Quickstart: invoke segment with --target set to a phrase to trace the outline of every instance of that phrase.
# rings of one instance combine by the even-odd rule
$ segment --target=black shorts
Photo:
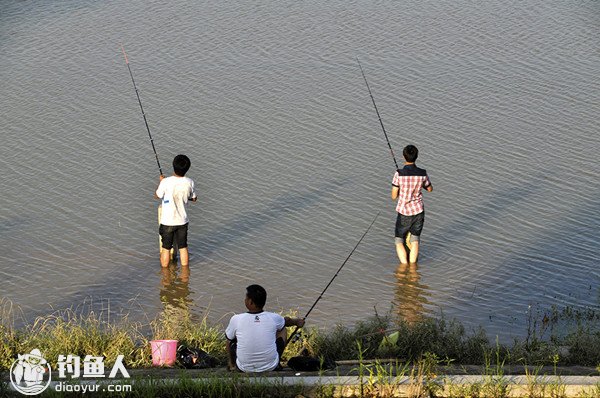
[[[423,228],[424,220],[424,216],[425,212],[424,211],[420,213],[412,216],[408,216],[398,213],[395,229],[395,237],[398,238],[404,239],[405,235],[409,232],[414,236],[420,236]]]
[[[165,249],[170,250],[174,244],[179,248],[187,248],[187,238],[188,224],[176,226],[167,226],[160,224],[159,229],[159,233],[161,237],[162,241],[162,247]]]

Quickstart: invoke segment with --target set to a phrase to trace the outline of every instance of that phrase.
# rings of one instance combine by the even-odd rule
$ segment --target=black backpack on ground
[[[322,370],[335,369],[337,365],[336,365],[335,361],[325,358],[321,358],[308,356],[307,350],[303,350],[300,355],[290,358],[287,363],[287,366],[294,370],[299,371],[317,371]]]
[[[188,369],[198,369],[211,368],[215,367],[219,365],[218,359],[210,355],[201,349],[184,346],[180,345],[177,350],[177,359],[179,364],[184,367]]]

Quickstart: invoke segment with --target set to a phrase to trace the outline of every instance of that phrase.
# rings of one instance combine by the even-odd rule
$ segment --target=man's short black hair
[[[407,145],[403,150],[403,155],[406,161],[410,163],[411,163],[415,162],[418,157],[418,149],[413,145]]]
[[[173,166],[174,172],[177,176],[181,176],[181,177],[185,176],[191,165],[191,162],[189,158],[185,155],[180,154],[180,155],[175,156],[174,160],[173,161]]]
[[[262,286],[254,284],[249,286],[246,288],[247,292],[246,294],[248,298],[252,300],[252,301],[257,307],[262,308],[264,307],[266,302],[267,296],[267,292]]]

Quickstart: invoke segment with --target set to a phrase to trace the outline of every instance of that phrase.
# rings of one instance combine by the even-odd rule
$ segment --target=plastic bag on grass
[[[201,349],[189,347],[182,345],[180,345],[177,350],[177,359],[180,365],[188,369],[198,369],[211,368],[215,367],[219,365],[218,359],[210,355]]]

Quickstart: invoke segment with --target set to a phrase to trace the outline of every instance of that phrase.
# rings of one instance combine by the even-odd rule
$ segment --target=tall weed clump
[[[438,319],[430,318],[424,318],[414,323],[410,323],[403,320],[398,320],[394,333],[394,339],[386,339],[379,348],[378,355],[382,357],[396,357],[411,360],[417,360],[427,353],[432,354],[438,357],[466,364],[483,363],[485,353],[490,344],[486,334],[481,328],[468,336],[462,324],[454,320],[448,321],[443,317]]]
[[[16,312],[11,301],[4,298],[0,298],[0,370],[5,370],[10,368],[20,349],[19,340],[20,342],[20,334],[14,327],[15,312]],[[0,387],[0,392],[2,391]]]
[[[205,317],[195,320],[188,308],[175,310],[167,308],[147,324],[130,321],[126,315],[111,318],[110,311],[96,312],[92,310],[70,309],[56,311],[50,315],[37,317],[33,322],[18,330],[5,320],[12,318],[10,312],[14,310],[4,301],[0,301],[0,310],[3,310],[0,326],[0,369],[9,369],[18,354],[28,353],[35,348],[39,349],[54,369],[60,354],[79,356],[82,362],[87,355],[104,357],[104,364],[112,367],[118,355],[124,355],[124,365],[129,368],[150,367],[151,363],[150,339],[178,339],[180,344],[201,348],[218,358],[225,358],[225,349],[224,336],[220,326],[211,326]]]
[[[340,325],[335,326],[330,333],[320,332],[313,335],[312,345],[316,355],[335,360],[353,360],[360,357],[369,358],[374,358],[376,355],[382,340],[389,325],[389,319],[376,316],[365,321],[359,321],[353,329]]]
[[[0,370],[10,368],[14,359],[17,355],[18,351],[18,340],[14,330],[9,328],[4,325],[0,325]]]
[[[26,353],[35,348],[39,349],[47,360],[55,366],[59,355],[72,355],[79,356],[82,360],[87,355],[104,357],[104,364],[113,365],[118,355],[124,355],[124,362],[127,367],[139,367],[151,364],[146,351],[147,340],[141,332],[141,324],[128,321],[126,316],[117,321],[111,321],[101,313],[90,312],[86,314],[78,314],[75,310],[68,309],[43,317],[39,317],[19,335],[18,344],[18,353]]]
[[[223,328],[219,325],[211,324],[208,319],[208,314],[206,313],[201,317],[194,316],[187,305],[183,305],[179,307],[168,306],[153,320],[150,322],[150,326],[152,339],[173,339],[178,340],[179,344],[201,349],[222,361],[226,361],[225,337]]]

